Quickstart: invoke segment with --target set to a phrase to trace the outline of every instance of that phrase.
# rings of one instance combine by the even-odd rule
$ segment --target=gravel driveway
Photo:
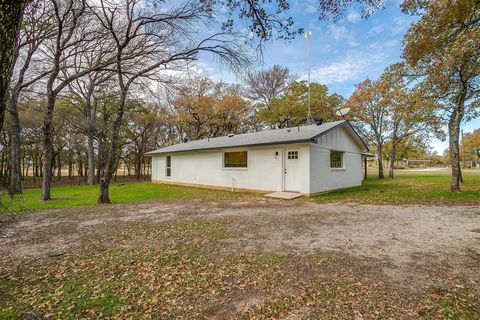
[[[201,219],[227,219],[230,230],[235,230],[239,236],[226,241],[227,248],[246,250],[311,252],[317,250],[341,251],[353,256],[377,258],[399,266],[417,260],[420,255],[441,258],[453,253],[480,255],[480,207],[408,206],[342,204],[320,204],[304,201],[252,200],[252,202],[222,203],[205,203],[197,201],[187,201],[153,202],[86,209],[53,210],[0,218],[2,237],[7,240],[0,243],[0,254],[5,253],[14,246],[14,255],[18,258],[33,257],[56,254],[60,251],[73,249],[80,243],[79,236],[93,228],[105,228],[110,224],[143,221],[185,221]],[[58,230],[67,230],[59,234]]]

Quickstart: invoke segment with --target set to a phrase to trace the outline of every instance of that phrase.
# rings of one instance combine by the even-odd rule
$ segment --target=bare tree
[[[101,94],[102,88],[115,74],[108,70],[95,70],[95,66],[101,61],[102,57],[111,52],[112,47],[104,37],[97,38],[97,44],[94,50],[85,50],[81,53],[84,59],[75,59],[75,64],[70,70],[64,69],[65,77],[68,77],[68,72],[79,73],[84,68],[94,70],[83,77],[77,79],[69,84],[69,92],[73,94],[84,114],[85,122],[84,131],[87,138],[87,159],[88,163],[87,184],[91,186],[95,185],[95,152],[94,148],[96,131],[97,96]]]
[[[102,0],[100,8],[91,7],[103,26],[110,34],[115,43],[116,51],[115,55],[116,59],[115,66],[119,91],[115,117],[112,127],[112,135],[104,171],[100,183],[99,203],[110,203],[109,190],[109,185],[115,170],[117,161],[117,152],[120,130],[124,116],[127,97],[132,86],[142,78],[151,78],[160,67],[171,68],[196,59],[201,51],[209,52],[214,54],[223,61],[234,67],[244,66],[247,61],[239,47],[233,40],[229,40],[223,32],[215,34],[195,43],[193,38],[194,34],[192,27],[198,27],[213,18],[209,4],[188,2],[175,8],[166,8],[151,7],[141,8],[138,0],[128,0],[121,6],[113,2]]]
[[[138,101],[141,102],[137,109],[129,113],[127,119],[126,118],[128,124],[125,128],[123,134],[126,140],[127,157],[133,158],[136,180],[140,180],[142,175],[142,166],[144,165],[145,161],[144,153],[150,149],[155,148],[155,140],[157,137],[156,132],[159,125],[160,119],[158,115],[158,110],[152,105],[146,104],[142,101]]]
[[[290,73],[288,68],[278,65],[274,65],[271,69],[248,73],[245,80],[246,86],[247,97],[254,101],[258,101],[263,105],[270,109],[272,100],[279,97],[287,88],[289,84],[293,79],[293,77]]]
[[[49,26],[50,15],[48,6],[40,1],[36,1],[29,4],[25,10],[24,19],[24,26],[20,32],[19,41],[16,50],[14,60],[15,68],[9,94],[10,98],[7,108],[11,118],[12,134],[10,164],[11,170],[9,191],[12,193],[18,193],[22,192],[21,173],[21,126],[19,118],[18,104],[21,92],[39,80],[46,76],[46,72],[40,69],[31,72],[31,65],[37,61],[34,57],[40,46],[51,34],[52,30]]]
[[[80,57],[83,50],[94,50],[98,39],[98,33],[95,25],[86,12],[86,0],[70,0],[63,2],[58,2],[58,0],[51,0],[53,8],[55,25],[55,35],[47,48],[51,65],[46,86],[46,108],[44,116],[43,131],[43,170],[44,174],[42,178],[42,200],[50,200],[51,196],[50,192],[52,165],[53,141],[53,128],[52,124],[56,99],[61,91],[73,81],[84,76],[92,71],[104,68],[110,64],[113,60],[110,56],[101,57],[103,60],[97,60],[94,66],[82,68],[82,70],[78,72],[70,74],[66,77],[60,77],[62,68],[68,68],[72,60]]]

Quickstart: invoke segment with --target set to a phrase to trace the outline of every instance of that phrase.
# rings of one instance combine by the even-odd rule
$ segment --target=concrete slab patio
[[[280,199],[287,200],[292,200],[298,198],[303,197],[303,194],[295,192],[288,192],[282,191],[284,192],[275,192],[264,195],[264,197]]]

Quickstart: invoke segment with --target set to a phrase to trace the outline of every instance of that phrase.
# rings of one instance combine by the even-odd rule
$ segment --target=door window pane
[[[298,159],[298,151],[288,151],[287,155],[288,159]]]

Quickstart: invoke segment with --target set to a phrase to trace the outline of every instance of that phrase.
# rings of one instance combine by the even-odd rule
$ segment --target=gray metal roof
[[[190,151],[210,149],[229,148],[237,147],[254,146],[277,144],[284,144],[300,142],[306,142],[323,134],[341,125],[346,124],[350,126],[347,121],[343,120],[342,121],[328,122],[321,125],[312,125],[263,131],[212,138],[208,138],[176,144],[148,152],[146,155],[170,153],[186,151]]]

